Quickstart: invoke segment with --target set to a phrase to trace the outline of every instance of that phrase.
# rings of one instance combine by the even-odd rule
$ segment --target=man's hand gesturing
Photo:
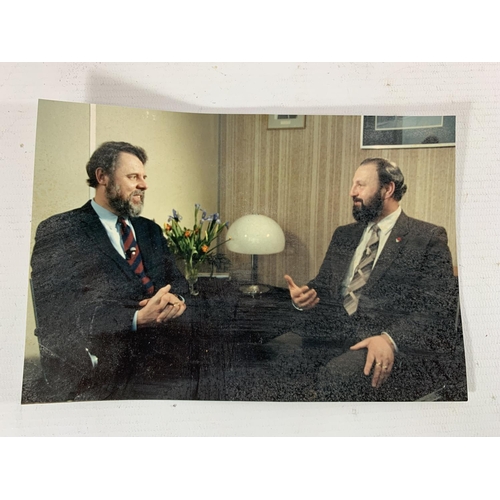
[[[289,275],[285,275],[284,278],[287,282],[290,293],[291,298],[293,302],[298,308],[303,309],[310,309],[314,307],[320,300],[317,296],[316,290],[311,289],[307,286],[300,287],[294,283],[293,279]]]

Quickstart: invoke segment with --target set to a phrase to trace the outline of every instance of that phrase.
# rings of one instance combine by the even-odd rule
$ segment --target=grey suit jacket
[[[312,330],[351,344],[370,336],[386,332],[391,336],[402,351],[428,353],[449,351],[453,347],[454,337],[454,325],[457,301],[457,283],[453,273],[451,256],[447,243],[447,236],[444,228],[409,217],[401,213],[383,249],[366,285],[362,288],[358,309],[350,318],[343,308],[343,298],[341,294],[341,286],[365,227],[363,224],[356,223],[340,227],[335,231],[318,275],[309,285],[317,290],[321,302],[311,312]]]

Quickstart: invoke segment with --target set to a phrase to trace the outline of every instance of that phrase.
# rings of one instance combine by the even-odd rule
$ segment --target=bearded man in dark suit
[[[407,216],[401,209],[399,202],[406,191],[403,174],[396,165],[382,158],[368,158],[361,163],[354,176],[350,194],[352,198],[355,223],[340,227],[335,231],[317,277],[305,286],[297,286],[289,275],[285,275],[294,307],[302,312],[303,325],[301,331],[305,343],[320,345],[318,390],[320,399],[355,401],[414,400],[432,389],[446,375],[443,360],[448,360],[456,345],[455,328],[458,291],[445,229]]]
[[[176,266],[160,227],[152,221],[139,216],[144,204],[144,194],[147,188],[145,169],[147,155],[143,149],[124,142],[106,142],[95,151],[87,164],[88,185],[95,188],[95,198],[80,208],[51,217],[38,225],[32,259],[32,282],[42,367],[47,382],[60,400],[75,399],[102,399],[119,397],[121,389],[126,386],[137,350],[143,349],[157,337],[179,332],[186,305],[182,296],[187,290],[187,284]]]

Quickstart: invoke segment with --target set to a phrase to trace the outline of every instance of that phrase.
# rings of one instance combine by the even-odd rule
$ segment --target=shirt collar
[[[97,203],[92,198],[91,203],[93,208],[99,217],[102,223],[107,225],[111,227],[115,227],[118,221],[118,216],[108,210]],[[128,218],[125,218],[128,224]]]
[[[381,233],[388,233],[392,230],[398,219],[402,211],[401,205],[396,210],[387,216],[377,223]],[[368,232],[374,224],[372,221],[367,227]]]

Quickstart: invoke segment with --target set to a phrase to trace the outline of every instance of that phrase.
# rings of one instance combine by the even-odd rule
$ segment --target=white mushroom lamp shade
[[[248,254],[252,256],[252,284],[240,287],[241,291],[246,294],[253,295],[264,293],[268,291],[269,287],[257,284],[257,278],[258,274],[257,269],[258,265],[257,260],[257,255],[266,255],[278,253],[283,251],[285,247],[285,237],[282,229],[273,219],[262,215],[253,214],[246,215],[238,219],[230,225],[227,235],[228,239],[226,246],[229,251],[242,254]]]
[[[227,236],[229,240],[226,244],[228,250],[236,253],[256,255],[265,255],[278,253],[283,251],[285,246],[285,237],[282,229],[274,220],[264,215],[250,214],[241,217],[231,224],[228,231]]]

